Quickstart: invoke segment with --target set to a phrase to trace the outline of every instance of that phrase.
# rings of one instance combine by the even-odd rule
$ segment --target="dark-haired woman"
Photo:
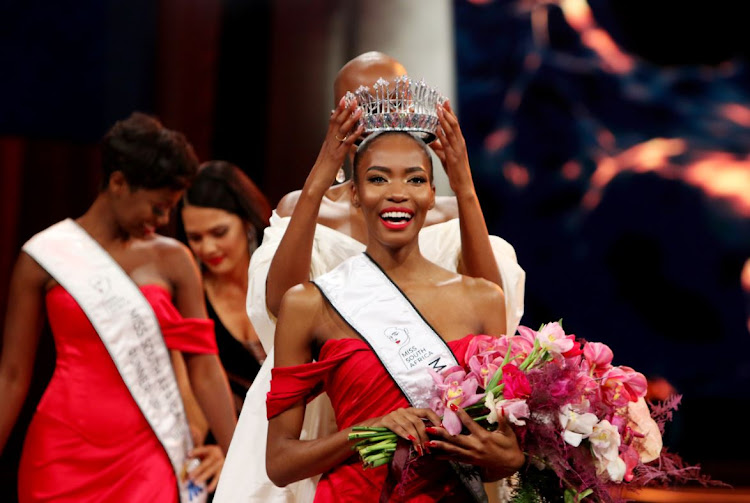
[[[210,318],[214,321],[220,358],[229,378],[238,415],[248,389],[266,356],[257,334],[246,314],[246,296],[248,285],[248,270],[251,256],[268,224],[271,211],[269,202],[255,184],[237,165],[224,161],[209,161],[201,165],[196,177],[184,196],[180,213],[185,240],[201,265],[206,304]]]
[[[13,270],[0,364],[0,449],[4,446],[27,393],[44,313],[48,318],[56,345],[56,369],[27,431],[19,472],[19,502],[66,502],[201,501],[215,484],[223,462],[223,452],[215,446],[193,448],[171,361],[173,351],[182,353],[200,405],[221,448],[227,450],[236,422],[227,380],[217,356],[212,322],[207,318],[197,266],[188,248],[178,241],[155,233],[168,222],[169,214],[196,173],[198,162],[190,144],[181,133],[165,128],[156,118],[137,112],[114,125],[102,140],[102,188],[89,209],[79,219],[65,219],[35,235],[25,244]]]

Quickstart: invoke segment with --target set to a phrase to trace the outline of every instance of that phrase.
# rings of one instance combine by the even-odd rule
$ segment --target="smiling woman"
[[[512,430],[503,419],[496,431],[488,431],[471,421],[462,409],[456,411],[466,428],[464,435],[448,435],[439,416],[428,407],[433,382],[427,367],[445,368],[461,361],[474,334],[503,334],[507,328],[503,289],[493,282],[452,272],[425,258],[420,249],[419,234],[435,201],[430,151],[422,139],[407,131],[371,132],[358,148],[353,161],[352,205],[361,210],[368,238],[365,253],[354,255],[326,273],[288,290],[282,299],[274,342],[275,360],[267,402],[268,426],[266,465],[269,478],[279,487],[320,474],[314,501],[446,501],[486,501],[484,482],[497,481],[514,473],[525,461]],[[406,473],[383,465],[365,469],[352,450],[351,432],[364,426],[391,430],[398,435],[412,461]],[[317,161],[324,169],[336,168],[364,130],[355,124],[360,115],[343,99],[330,119],[328,132]],[[452,109],[447,104],[437,109],[441,129],[436,132],[448,172],[468,171],[465,144]],[[306,404],[324,390],[331,399],[339,431],[309,439],[300,439]]]

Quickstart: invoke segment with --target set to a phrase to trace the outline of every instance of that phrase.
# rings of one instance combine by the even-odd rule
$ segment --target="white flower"
[[[606,470],[611,480],[615,482],[619,482],[623,480],[626,469],[625,463],[619,456],[620,435],[616,427],[606,420],[603,420],[595,425],[592,433],[588,438],[591,445],[591,450],[595,457],[595,465],[599,474]]]
[[[487,393],[485,400],[485,405],[490,411],[487,417],[488,424],[493,424],[497,422],[499,413],[507,418],[512,423],[519,426],[527,424],[523,419],[529,418],[530,411],[527,403],[525,399],[519,399],[501,400],[496,402],[492,393]]]
[[[567,443],[575,447],[579,446],[582,440],[592,434],[594,426],[598,421],[598,417],[595,414],[587,412],[579,413],[580,408],[575,407],[571,404],[566,404],[560,409],[559,420],[563,430],[562,436]]]

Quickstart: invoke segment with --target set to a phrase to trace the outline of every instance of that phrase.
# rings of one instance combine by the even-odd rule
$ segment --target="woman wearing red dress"
[[[328,274],[292,288],[283,296],[275,337],[275,363],[266,407],[269,419],[266,465],[269,477],[279,487],[320,473],[315,502],[344,501],[469,501],[471,497],[454,464],[470,465],[481,481],[493,481],[513,474],[525,461],[510,427],[506,424],[489,433],[460,410],[456,411],[469,433],[451,436],[440,425],[440,418],[427,407],[414,407],[395,371],[403,362],[385,359],[359,328],[360,324],[376,326],[394,313],[389,301],[403,293],[405,311],[413,311],[414,322],[428,325],[437,343],[430,348],[452,354],[460,365],[471,334],[502,334],[507,330],[502,288],[488,281],[451,272],[422,257],[417,236],[435,199],[430,153],[423,141],[407,132],[393,131],[372,134],[363,141],[355,155],[351,203],[362,210],[367,228],[367,247],[364,256],[352,257]],[[364,470],[347,437],[357,425],[389,428],[412,445],[421,457],[411,473],[399,482],[391,479],[387,465]],[[339,166],[351,146],[364,128],[355,126],[362,110],[342,99],[332,117],[317,163]],[[325,437],[303,441],[299,439],[306,403],[323,390],[328,393],[334,408],[339,431]],[[437,108],[441,127],[437,132],[449,169],[470,174],[464,141],[450,105]],[[382,272],[382,287],[363,288],[363,271]],[[386,329],[392,343],[402,345],[409,336],[415,339],[416,331]],[[386,288],[385,296],[372,291]],[[369,301],[371,295],[384,305]],[[472,225],[484,225],[483,218]],[[469,180],[464,186],[474,189]],[[360,314],[369,309],[369,317]]]
[[[191,449],[189,440],[168,437],[186,423],[169,360],[172,351],[183,353],[195,394],[223,451],[227,450],[236,421],[226,377],[217,357],[212,322],[207,319],[198,270],[189,250],[176,240],[156,234],[156,229],[168,222],[169,214],[197,170],[197,158],[183,134],[164,128],[157,119],[137,112],[115,124],[102,141],[103,187],[93,203],[80,218],[63,220],[29,240],[19,256],[12,275],[0,364],[0,394],[4,401],[0,413],[0,450],[4,446],[27,393],[44,313],[49,318],[57,353],[55,370],[27,432],[19,472],[19,502],[178,502],[180,480],[192,479],[188,491],[196,498],[211,490],[223,462],[223,454],[217,446]],[[127,326],[124,332],[106,328],[91,304],[79,301],[78,293],[67,287],[69,278],[86,277],[88,256],[79,257],[78,249],[93,249],[91,257],[106,264],[108,275],[93,278],[88,284],[102,295],[112,295],[112,303],[97,307],[113,313],[131,301],[135,307],[123,317],[110,318],[107,323]],[[52,246],[40,247],[37,238],[53,228],[66,229],[81,240],[61,240],[61,251]],[[185,463],[182,473],[174,458],[195,458],[193,466]],[[163,363],[149,375],[151,362]]]

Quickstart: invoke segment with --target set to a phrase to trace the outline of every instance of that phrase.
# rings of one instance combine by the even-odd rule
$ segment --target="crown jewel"
[[[359,122],[364,125],[364,133],[369,134],[375,132],[389,130],[405,131],[415,133],[428,143],[434,140],[439,123],[437,115],[437,105],[445,102],[446,98],[433,88],[425,84],[423,80],[416,82],[406,76],[400,76],[390,82],[381,78],[371,88],[362,85],[353,93],[347,91],[346,100],[356,100],[363,112]]]

